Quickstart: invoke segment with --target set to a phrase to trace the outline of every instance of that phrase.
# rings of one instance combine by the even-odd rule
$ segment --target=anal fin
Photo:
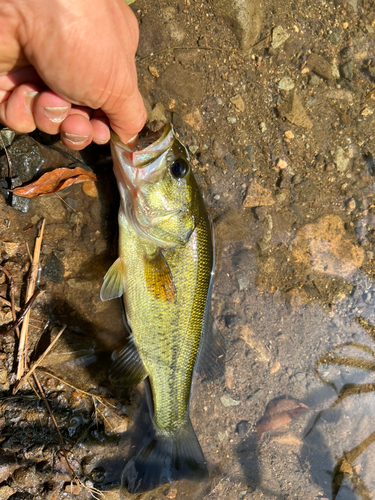
[[[176,290],[170,268],[159,248],[151,257],[147,256],[144,257],[144,269],[147,287],[150,292],[158,299],[170,302],[175,302],[176,298]]]
[[[117,386],[133,387],[137,385],[146,378],[148,374],[143,364],[133,340],[131,338],[127,345],[122,349],[114,360],[109,371],[109,377],[112,385]]]
[[[120,297],[125,293],[125,289],[124,265],[120,256],[112,265],[104,277],[103,284],[101,288],[100,297],[102,301],[105,301]]]

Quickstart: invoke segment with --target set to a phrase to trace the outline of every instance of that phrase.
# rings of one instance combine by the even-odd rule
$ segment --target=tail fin
[[[205,459],[191,423],[189,416],[184,426],[173,433],[163,434],[153,427],[144,439],[137,453],[127,464],[122,472],[121,487],[133,494],[140,493],[151,490],[163,484],[184,478],[196,480],[202,480],[208,476]]]

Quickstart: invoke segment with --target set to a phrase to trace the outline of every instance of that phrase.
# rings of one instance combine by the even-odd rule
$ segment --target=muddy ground
[[[369,0],[302,1],[266,0],[250,28],[257,32],[256,46],[240,50],[250,35],[233,31],[214,0],[137,0],[132,6],[140,24],[140,44],[137,59],[141,91],[147,106],[150,120],[171,121],[191,153],[192,163],[216,229],[217,263],[212,312],[226,343],[226,377],[209,380],[198,374],[191,409],[192,420],[210,469],[210,480],[203,484],[182,483],[165,487],[142,498],[241,499],[375,499],[374,450],[374,394],[375,320],[374,305],[375,181],[375,3]],[[14,331],[0,336],[0,499],[91,499],[90,487],[99,488],[108,500],[119,498],[119,474],[135,442],[131,422],[148,423],[141,388],[129,393],[115,395],[106,377],[111,353],[124,339],[120,303],[101,303],[99,295],[103,274],[116,257],[117,193],[106,148],[91,147],[81,154],[68,152],[56,138],[37,133],[16,137],[7,149],[12,162],[12,188],[26,182],[43,171],[60,166],[81,165],[96,172],[100,181],[95,185],[77,185],[56,195],[29,201],[0,197],[1,264],[14,276],[16,305],[23,306],[29,262],[28,247],[32,250],[42,217],[47,221],[42,247],[40,285],[45,291],[32,308],[28,347],[33,360],[44,350],[63,323],[68,327],[37,373],[59,426],[71,464],[82,483],[73,486],[50,415],[27,383],[13,396],[16,346]],[[8,283],[0,274],[0,318],[4,332],[11,320]],[[289,399],[292,408],[269,416],[256,430],[270,400]],[[2,194],[9,185],[8,165],[3,151],[0,160]]]

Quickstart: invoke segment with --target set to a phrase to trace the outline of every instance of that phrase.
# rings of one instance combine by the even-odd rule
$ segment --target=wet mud
[[[226,343],[225,376],[196,374],[190,415],[208,464],[210,479],[202,484],[181,481],[141,497],[157,500],[168,498],[270,500],[276,499],[347,500],[375,498],[374,454],[375,356],[374,270],[375,218],[375,5],[368,0],[302,2],[265,0],[260,9],[245,11],[256,17],[236,28],[221,11],[220,2],[202,0],[156,1],[137,0],[131,5],[140,23],[140,42],[137,58],[139,82],[151,121],[172,122],[191,155],[192,166],[215,224],[217,264],[211,313]],[[81,154],[66,150],[58,140],[37,132],[28,136],[16,135],[7,147],[13,169],[10,173],[4,151],[0,150],[0,263],[14,278],[16,306],[23,307],[31,252],[42,218],[47,219],[41,254],[40,286],[45,290],[32,307],[28,346],[31,363],[47,347],[63,323],[67,329],[36,372],[62,434],[69,462],[82,483],[73,483],[49,412],[27,382],[14,394],[17,344],[14,332],[0,335],[0,498],[27,499],[93,498],[88,488],[96,487],[108,499],[118,499],[120,472],[149,421],[142,387],[119,394],[110,386],[107,374],[111,352],[125,341],[120,302],[100,302],[99,292],[103,276],[116,257],[118,195],[106,147],[91,147]],[[79,184],[55,195],[34,200],[10,199],[5,188],[22,185],[43,172],[61,166],[81,166],[96,173],[99,181],[89,188]],[[12,321],[8,282],[0,273],[0,321],[3,332]],[[244,33],[246,26],[256,30],[256,41]]]

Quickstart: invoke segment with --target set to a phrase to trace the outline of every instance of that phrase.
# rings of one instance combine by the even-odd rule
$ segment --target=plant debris
[[[16,188],[12,192],[16,195],[28,198],[35,198],[55,193],[75,184],[90,181],[97,181],[97,178],[95,174],[87,171],[80,167],[73,168],[75,169],[63,168],[58,168],[44,174],[36,181],[30,184]]]
[[[266,410],[262,418],[257,422],[257,439],[259,441],[264,433],[274,430],[286,425],[297,418],[305,411],[309,408],[306,405],[294,399],[287,399],[279,399],[273,400],[267,405]]]

